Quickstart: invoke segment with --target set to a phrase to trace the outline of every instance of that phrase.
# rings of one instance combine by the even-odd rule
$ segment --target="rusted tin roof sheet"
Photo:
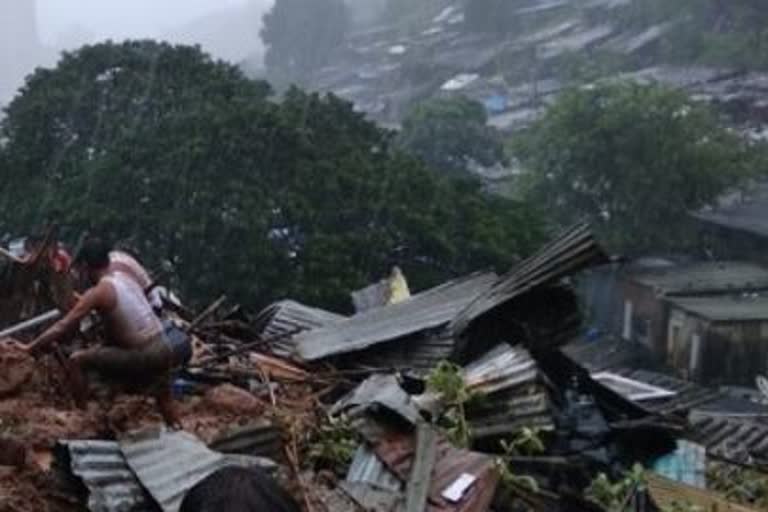
[[[495,494],[499,476],[493,458],[481,453],[455,448],[448,441],[440,437],[437,446],[436,463],[432,472],[428,495],[428,512],[487,512]],[[416,440],[413,434],[390,434],[378,440],[373,450],[389,469],[405,481],[410,478],[415,460]],[[444,491],[457,481],[464,474],[470,475],[476,479],[459,501],[453,504],[443,496]]]
[[[605,263],[609,260],[594,238],[588,226],[580,225],[569,230],[542,249],[535,255],[514,268],[491,287],[483,292],[454,318],[450,326],[454,334],[460,335],[478,318],[540,286],[554,283],[567,276],[589,267]]]
[[[492,273],[480,273],[453,281],[416,295],[400,303],[373,309],[339,322],[331,326],[302,333],[296,336],[297,351],[299,356],[306,361],[312,361],[342,354],[360,351],[376,345],[396,340],[412,334],[447,325],[455,315],[474,299],[490,287],[496,279],[496,275]]]

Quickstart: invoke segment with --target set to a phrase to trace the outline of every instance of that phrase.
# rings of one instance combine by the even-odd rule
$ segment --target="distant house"
[[[719,259],[733,259],[746,260],[768,265],[768,182],[759,184],[747,193],[742,193],[723,200],[721,206],[693,214],[694,219],[698,221],[703,245],[707,247],[712,257]]]
[[[683,265],[670,265],[647,267],[632,267],[623,272],[618,280],[619,299],[621,303],[621,313],[620,330],[623,338],[640,342],[649,347],[662,359],[667,359],[669,322],[670,314],[670,299],[686,297],[702,297],[768,291],[768,269],[752,263],[734,262],[706,262]]]
[[[694,297],[673,297],[666,300],[669,305],[669,317],[666,340],[667,362],[688,379],[709,384],[728,384],[753,385],[756,376],[768,373],[768,294],[747,293],[742,295]]]

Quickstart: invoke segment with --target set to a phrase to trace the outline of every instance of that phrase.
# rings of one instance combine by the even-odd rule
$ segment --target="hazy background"
[[[85,44],[107,39],[145,38],[162,39],[180,43],[199,44],[207,51],[217,57],[239,63],[245,60],[259,64],[263,54],[263,47],[258,36],[262,15],[271,5],[273,0],[36,0],[18,0],[0,0],[0,105],[22,84],[22,78],[37,66],[54,64],[60,51],[73,49]]]

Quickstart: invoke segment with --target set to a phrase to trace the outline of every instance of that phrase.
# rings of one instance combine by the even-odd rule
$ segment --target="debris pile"
[[[147,398],[126,396],[110,402],[96,398],[84,409],[75,409],[67,394],[66,375],[55,354],[34,362],[5,343],[0,343],[0,494],[0,510],[157,510],[177,512],[187,491],[225,466],[258,467],[270,472],[306,511],[569,511],[658,510],[690,494],[700,503],[722,503],[707,490],[688,491],[683,483],[635,469],[676,453],[680,442],[713,422],[705,418],[691,424],[678,408],[649,407],[649,397],[672,401],[676,392],[654,395],[634,379],[596,375],[561,347],[578,336],[581,325],[578,301],[569,281],[580,271],[608,260],[585,226],[573,228],[504,276],[480,272],[411,296],[399,270],[389,279],[354,294],[359,312],[349,317],[284,300],[251,319],[239,308],[228,308],[224,296],[196,315],[175,306],[173,321],[194,337],[195,352],[190,364],[176,375],[174,391],[180,404],[183,432],[158,427],[160,420]]]

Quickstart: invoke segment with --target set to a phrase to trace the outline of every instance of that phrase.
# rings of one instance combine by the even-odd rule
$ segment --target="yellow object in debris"
[[[389,298],[387,302],[388,305],[396,304],[402,302],[411,297],[409,287],[406,279],[399,267],[395,266],[388,280],[389,288]]]

